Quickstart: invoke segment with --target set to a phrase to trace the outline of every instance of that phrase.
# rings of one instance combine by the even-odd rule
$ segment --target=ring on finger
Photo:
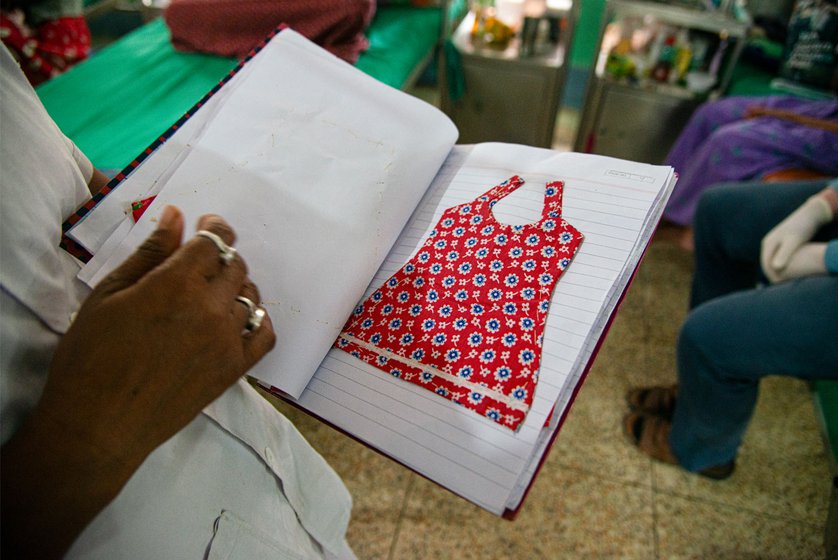
[[[235,248],[227,244],[216,234],[210,231],[204,230],[200,230],[196,232],[196,236],[200,236],[209,239],[215,244],[219,251],[219,255],[221,262],[225,265],[229,265],[235,257],[237,253]]]
[[[258,306],[251,300],[244,296],[238,296],[234,299],[247,307],[249,313],[247,321],[244,327],[244,331],[248,334],[253,332],[260,327],[266,314],[265,310]]]

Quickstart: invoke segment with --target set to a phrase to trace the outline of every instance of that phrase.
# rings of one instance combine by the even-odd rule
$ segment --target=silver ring
[[[206,230],[200,230],[196,232],[196,236],[204,237],[212,241],[217,247],[219,251],[219,255],[221,260],[224,265],[229,265],[231,261],[235,258],[237,252],[235,248],[226,244],[217,234]]]
[[[243,329],[248,333],[252,333],[260,327],[266,314],[265,310],[258,306],[250,299],[244,296],[237,296],[235,300],[243,304],[248,308],[249,314],[247,321]]]

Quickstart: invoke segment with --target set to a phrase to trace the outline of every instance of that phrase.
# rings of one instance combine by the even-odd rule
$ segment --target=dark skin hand
[[[177,208],[165,208],[157,229],[137,251],[93,290],[56,349],[42,398],[20,430],[2,449],[2,552],[4,557],[55,558],[62,556],[85,527],[113,499],[149,454],[181,429],[274,347],[275,337],[269,316],[259,329],[242,336],[249,310],[235,299],[239,294],[259,303],[258,288],[248,279],[246,265],[239,255],[228,266],[221,263],[217,246],[205,237],[194,237],[182,245],[184,220]],[[197,228],[214,232],[230,245],[236,240],[233,230],[218,216],[203,216]]]

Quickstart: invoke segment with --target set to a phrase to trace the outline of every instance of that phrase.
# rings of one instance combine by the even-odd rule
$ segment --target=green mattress
[[[235,59],[199,54],[178,52],[171,46],[169,32],[163,20],[158,18],[98,52],[88,60],[40,86],[37,91],[47,110],[65,134],[72,138],[98,168],[111,172],[123,168],[173,124],[238,63]],[[393,87],[403,88],[432,53],[438,37],[441,24],[441,10],[432,8],[388,7],[379,9],[367,33],[371,46],[355,64],[360,70]]]

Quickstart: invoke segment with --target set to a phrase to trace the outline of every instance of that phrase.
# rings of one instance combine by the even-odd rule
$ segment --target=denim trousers
[[[733,183],[719,185],[707,191],[701,198],[695,220],[695,268],[689,313],[679,334],[677,352],[679,392],[669,441],[674,454],[685,469],[695,471],[727,463],[735,459],[756,403],[760,379],[770,375],[782,375],[805,379],[838,379],[838,275],[817,275],[768,286],[759,266],[760,242],[765,234],[812,195],[823,189],[827,182],[808,181],[792,183]],[[823,241],[838,238],[838,220],[818,231],[814,240]]]

